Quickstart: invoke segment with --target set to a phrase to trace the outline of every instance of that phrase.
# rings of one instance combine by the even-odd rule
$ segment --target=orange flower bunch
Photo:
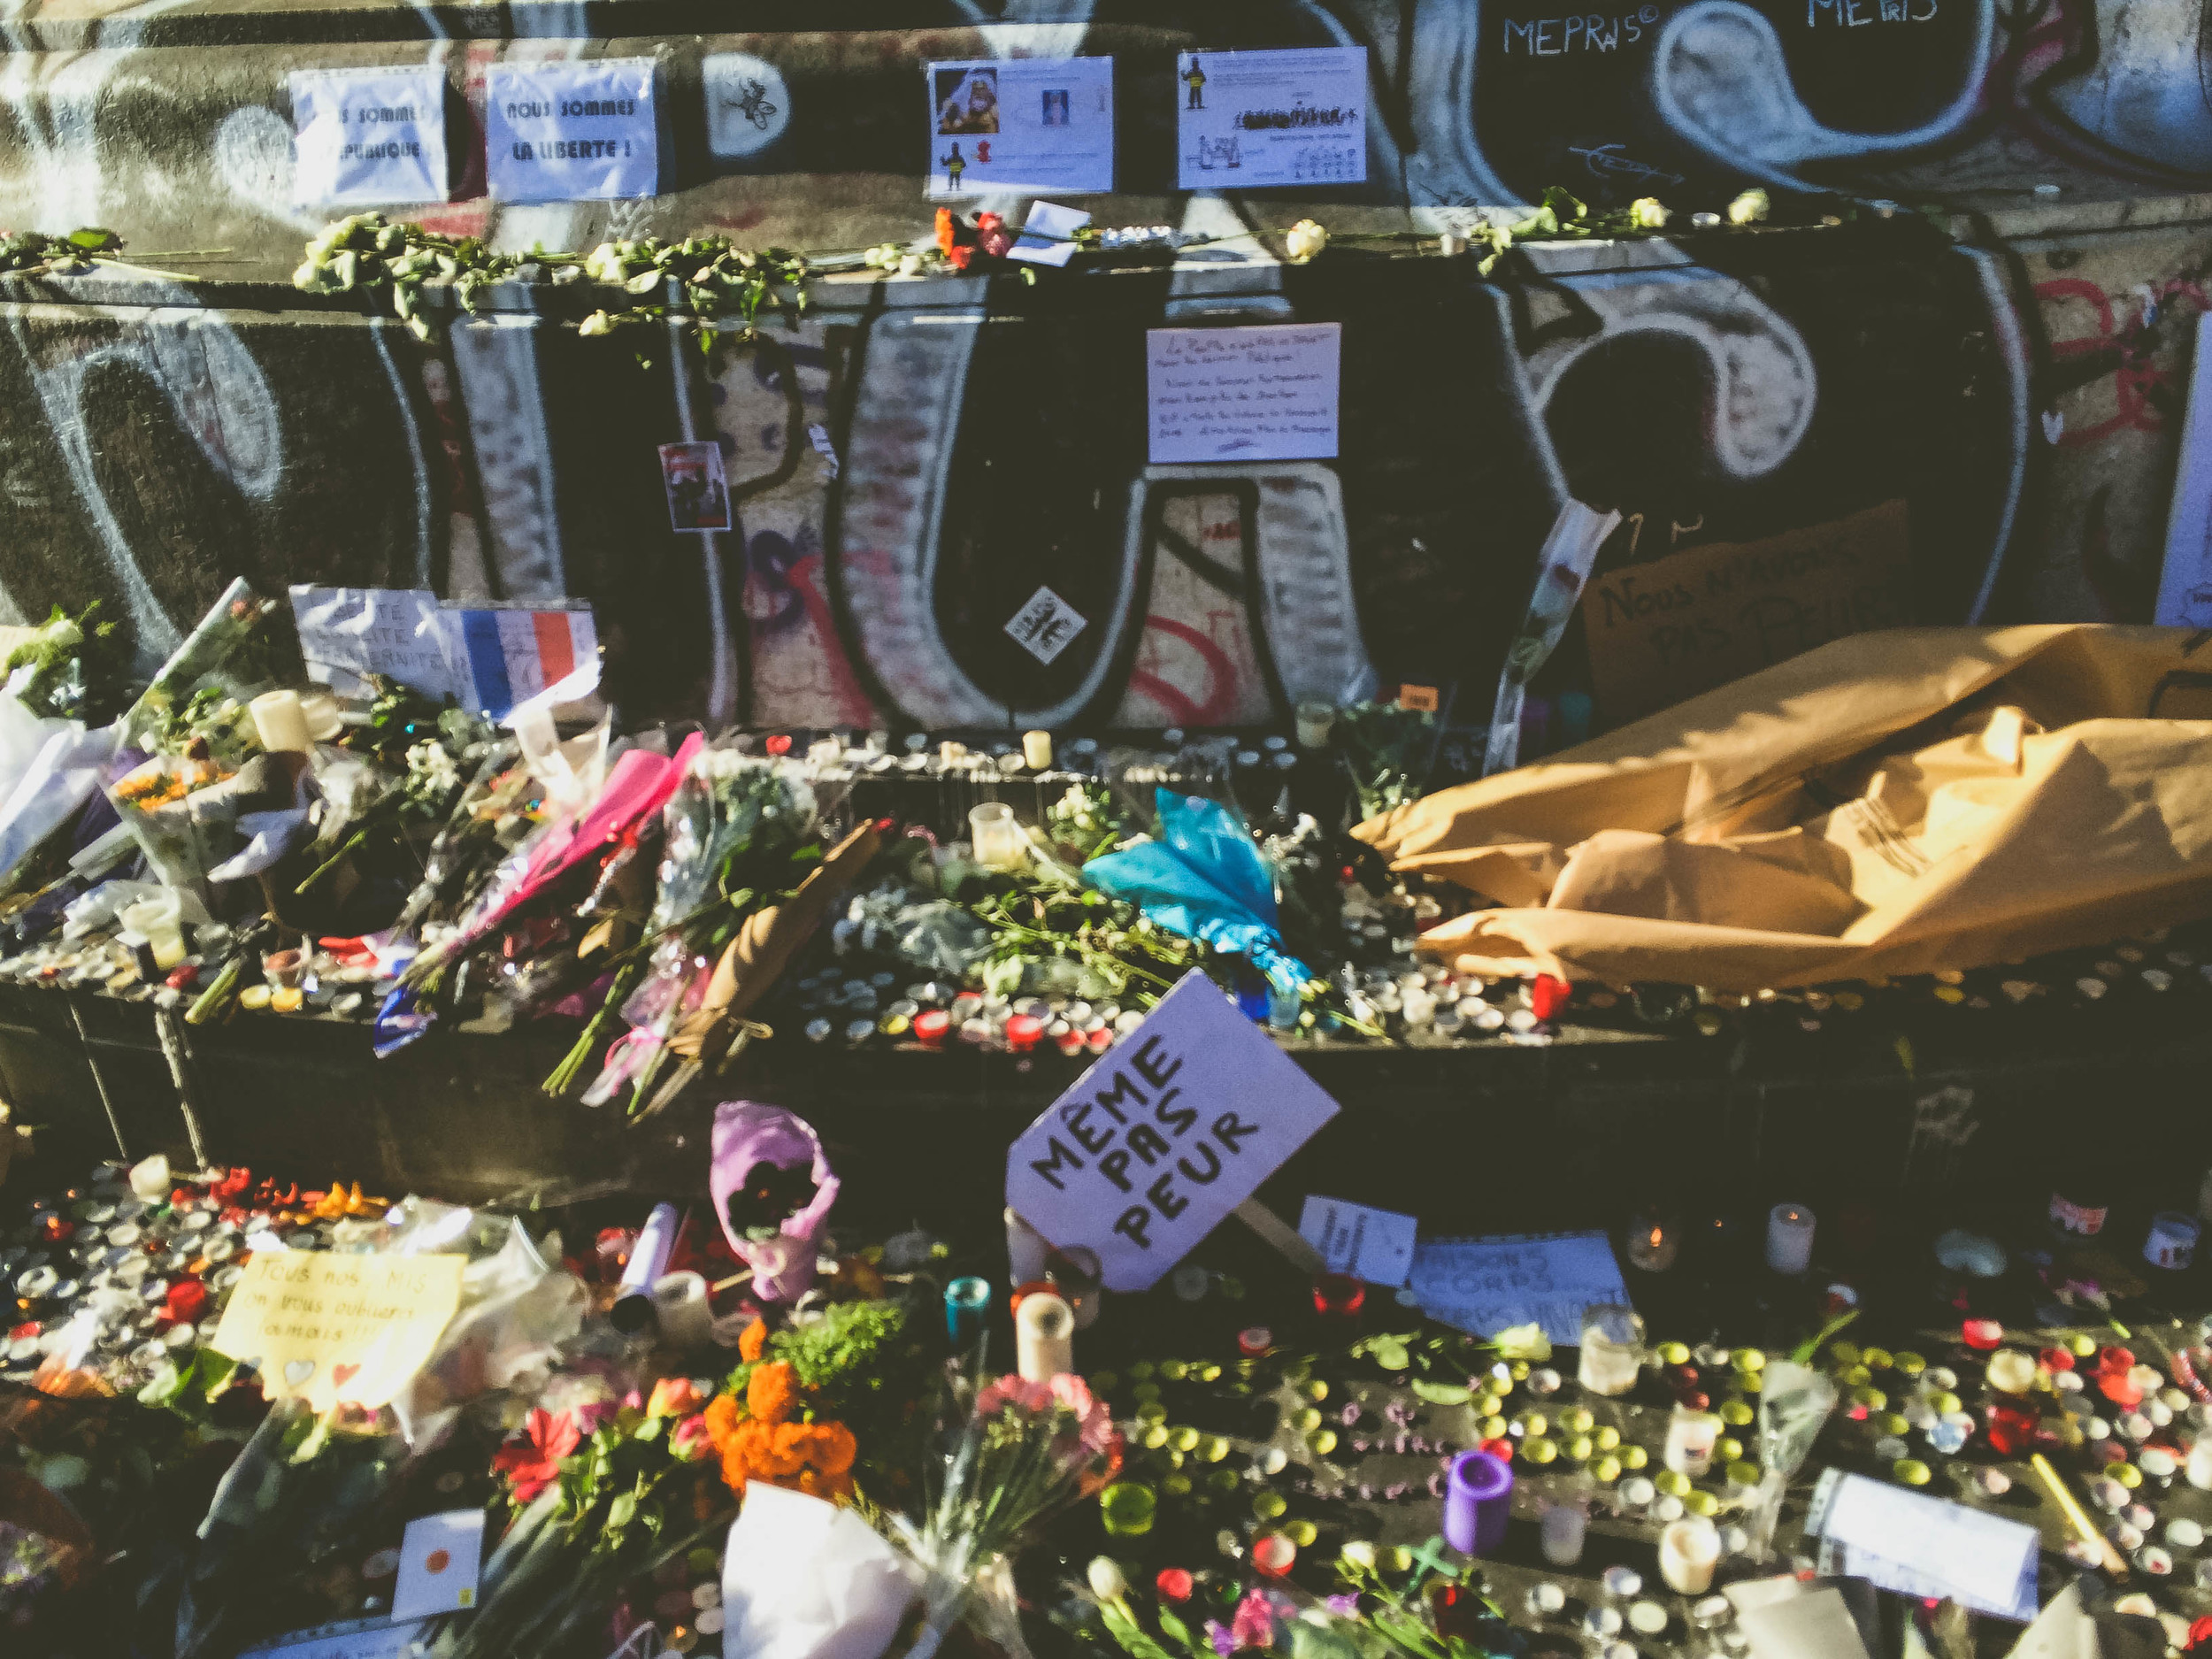
[[[843,1423],[794,1421],[800,1402],[790,1364],[780,1361],[759,1363],[766,1336],[765,1326],[757,1320],[741,1341],[741,1355],[754,1364],[742,1402],[730,1393],[718,1395],[705,1409],[705,1425],[728,1486],[741,1495],[751,1479],[832,1500],[847,1497],[852,1490],[851,1470],[858,1449],[852,1432]]]

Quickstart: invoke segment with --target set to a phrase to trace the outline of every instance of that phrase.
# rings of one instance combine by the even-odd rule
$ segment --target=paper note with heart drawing
[[[457,1307],[465,1258],[458,1255],[391,1256],[279,1251],[257,1253],[230,1296],[211,1347],[227,1357],[257,1363],[268,1397],[301,1396],[319,1412],[342,1402],[373,1408],[385,1403],[421,1369]]]

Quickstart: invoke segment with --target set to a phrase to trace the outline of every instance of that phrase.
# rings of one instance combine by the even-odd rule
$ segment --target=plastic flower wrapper
[[[1093,859],[1083,867],[1083,876],[1100,890],[1137,904],[1145,917],[1171,932],[1200,940],[1218,951],[1243,956],[1263,972],[1277,992],[1297,997],[1312,977],[1303,964],[1283,951],[1272,876],[1239,816],[1218,803],[1161,788],[1155,792],[1160,823],[1159,838]]]
[[[253,696],[280,684],[306,679],[282,604],[262,596],[241,578],[233,581],[122,718],[122,744],[151,754],[179,755],[196,737],[206,744],[210,758],[229,770],[259,748],[245,706]]]
[[[1770,1362],[1763,1375],[1758,1413],[1758,1440],[1763,1473],[1748,1517],[1755,1550],[1763,1555],[1770,1548],[1788,1482],[1804,1464],[1838,1400],[1835,1382],[1823,1371],[1793,1359]]]
[[[1105,1405],[1094,1398],[1081,1377],[1063,1373],[1041,1383],[1004,1375],[984,1386],[947,1466],[941,1491],[919,1524],[902,1515],[891,1518],[892,1534],[923,1570],[926,1620],[907,1659],[931,1659],[946,1634],[968,1609],[972,1596],[1064,1506],[1102,1487],[1120,1468],[1123,1445]]]
[[[753,1294],[764,1302],[794,1302],[814,1285],[818,1240],[841,1187],[817,1134],[810,1125],[782,1108],[748,1102],[728,1102],[717,1108],[713,1130],[710,1190],[727,1241],[734,1253],[754,1271]]]

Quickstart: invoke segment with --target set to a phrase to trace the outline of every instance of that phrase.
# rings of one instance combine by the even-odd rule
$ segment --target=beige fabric
[[[1541,972],[1608,982],[1662,979],[1741,991],[1863,976],[1977,966],[2212,914],[2212,637],[2172,628],[2060,626],[1892,631],[1838,641],[1532,766],[1432,795],[1363,826],[1356,832],[1404,869],[1451,879],[1504,907],[1455,918],[1423,937],[1423,949],[1484,972]]]

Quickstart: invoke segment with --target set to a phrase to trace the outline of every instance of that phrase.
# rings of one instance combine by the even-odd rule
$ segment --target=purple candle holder
[[[1490,1453],[1469,1451],[1456,1456],[1449,1471],[1443,1513],[1443,1532],[1447,1543],[1463,1554],[1478,1556],[1492,1555],[1503,1541],[1509,1517],[1514,1479],[1509,1464]]]

